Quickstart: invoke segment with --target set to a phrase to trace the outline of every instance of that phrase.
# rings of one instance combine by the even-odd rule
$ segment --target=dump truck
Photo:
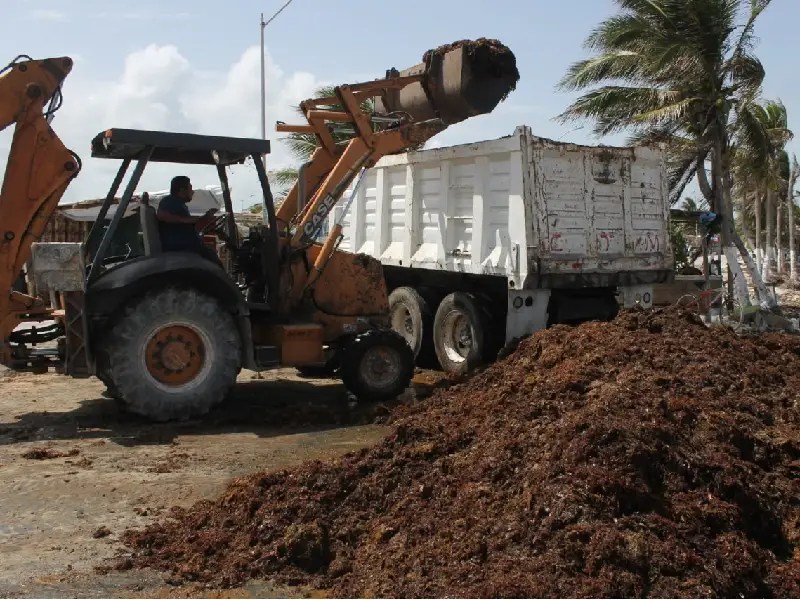
[[[464,40],[426,52],[422,63],[402,71],[390,69],[382,79],[334,87],[332,96],[307,99],[299,105],[306,124],[277,124],[278,132],[312,135],[318,146],[283,204],[276,209],[263,161],[271,149],[269,140],[121,128],[103,129],[91,139],[91,158],[120,164],[86,243],[48,244],[36,242],[71,181],[79,174],[82,163],[77,154],[65,148],[51,124],[62,99],[62,84],[74,65],[69,57],[36,60],[20,55],[0,72],[0,128],[16,125],[0,196],[0,363],[15,369],[42,369],[53,363],[70,377],[98,376],[125,409],[157,421],[200,417],[223,400],[242,368],[264,370],[282,367],[312,367],[336,362],[346,388],[362,401],[392,399],[408,387],[413,373],[413,355],[405,339],[390,327],[388,295],[380,261],[368,256],[349,253],[337,248],[341,228],[333,227],[325,240],[318,240],[320,228],[349,185],[383,157],[417,146],[457,122],[491,111],[513,90],[519,77],[513,53],[496,40]],[[216,218],[197,222],[197,234],[215,234],[233,257],[233,273],[194,251],[164,251],[156,210],[144,200],[138,207],[143,244],[142,253],[120,256],[111,251],[121,219],[130,205],[146,168],[153,163],[206,165],[219,179],[225,211]],[[261,190],[263,223],[241,237],[234,221],[227,169],[251,160]],[[59,306],[47,306],[41,295],[15,289],[21,270],[30,260],[37,291],[60,297]],[[381,107],[371,113],[364,107],[374,102]],[[56,349],[37,346],[56,341]]]
[[[457,374],[496,357],[503,346],[552,324],[614,318],[620,306],[652,306],[654,285],[671,281],[674,265],[668,230],[669,206],[667,177],[663,152],[659,146],[629,148],[562,143],[535,136],[528,126],[520,126],[509,137],[387,156],[370,169],[358,189],[346,192],[347,201],[335,210],[331,222],[342,222],[341,249],[374,257],[381,261],[389,295],[391,326],[406,338],[419,362]]]

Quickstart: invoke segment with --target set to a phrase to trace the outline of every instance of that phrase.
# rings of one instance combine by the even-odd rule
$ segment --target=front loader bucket
[[[515,57],[512,51],[498,41],[481,38],[475,41],[464,40],[425,52],[422,63],[400,72],[399,76],[424,75],[421,82],[411,84],[400,90],[388,90],[382,95],[377,112],[387,113],[405,112],[418,122],[437,118],[450,125],[478,115],[490,113],[514,89],[519,78]]]

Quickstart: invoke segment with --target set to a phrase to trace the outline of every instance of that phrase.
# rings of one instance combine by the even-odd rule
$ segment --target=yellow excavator
[[[114,128],[101,131],[91,141],[91,157],[121,161],[119,168],[86,241],[72,244],[37,242],[69,183],[80,172],[81,160],[64,146],[49,124],[61,101],[61,85],[73,66],[70,58],[16,59],[0,74],[0,128],[16,124],[0,198],[0,362],[13,369],[42,369],[53,363],[71,377],[98,376],[127,410],[158,421],[199,417],[223,399],[242,368],[261,370],[285,366],[304,368],[332,366],[347,388],[361,400],[389,399],[407,388],[413,373],[413,356],[404,339],[390,328],[387,292],[381,264],[375,259],[338,250],[342,227],[337,223],[323,240],[319,233],[335,203],[382,157],[418,146],[452,124],[491,111],[513,90],[519,77],[513,53],[496,40],[464,40],[426,52],[421,63],[402,72],[391,68],[381,80],[335,87],[333,96],[306,100],[300,106],[307,122],[301,125],[277,124],[278,132],[313,134],[318,146],[277,212],[262,158],[271,151],[268,140]],[[143,173],[151,161],[213,166],[220,180],[225,211],[201,231],[221,239],[232,259],[229,272],[195,253],[162,251],[156,211],[145,199],[133,199]],[[241,236],[235,224],[226,168],[249,161],[254,165],[263,196],[263,223]],[[123,216],[138,211],[143,249],[137,255],[115,256],[111,250]],[[30,294],[14,284],[27,263],[37,294]],[[47,292],[60,299],[57,306],[47,306],[42,295]],[[21,328],[23,322],[54,321],[50,326]],[[38,344],[56,341],[56,349],[39,349]],[[348,133],[339,142],[334,134]],[[121,195],[117,195],[133,166]]]

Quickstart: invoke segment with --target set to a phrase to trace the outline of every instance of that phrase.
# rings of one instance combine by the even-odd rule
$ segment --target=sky
[[[0,62],[5,63],[21,53],[37,58],[71,56],[76,63],[64,86],[64,103],[52,123],[55,131],[83,160],[83,169],[61,202],[104,197],[119,163],[90,157],[90,138],[111,126],[250,137],[261,137],[259,15],[271,16],[286,0],[173,0],[125,2],[113,0],[17,0],[5,3],[0,28]],[[267,137],[273,141],[267,164],[269,171],[296,164],[274,129],[275,121],[298,122],[293,108],[323,84],[353,83],[382,77],[389,67],[401,69],[417,64],[425,50],[463,38],[491,37],[501,40],[515,52],[521,78],[516,90],[494,112],[454,125],[429,142],[429,147],[473,142],[512,134],[516,125],[530,125],[535,135],[578,143],[624,144],[624,135],[595,139],[588,124],[560,124],[554,119],[578,94],[559,92],[556,86],[570,64],[588,56],[581,43],[595,25],[616,12],[613,0],[403,0],[402,4],[379,0],[294,0],[265,30]],[[798,137],[789,144],[788,151],[800,154],[800,79],[796,75],[796,37],[800,0],[774,0],[757,24],[757,54],[765,66],[764,97],[781,99],[787,107],[790,127],[797,127]],[[165,190],[174,174],[189,173],[196,188],[217,183],[213,167],[149,166],[137,192]],[[234,166],[230,182],[236,210],[259,201],[256,174],[252,165]],[[0,133],[0,168],[4,173],[12,127]]]

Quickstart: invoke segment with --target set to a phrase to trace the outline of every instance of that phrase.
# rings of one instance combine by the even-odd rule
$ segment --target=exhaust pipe
[[[408,85],[400,90],[384,90],[376,106],[378,114],[404,113],[416,121],[439,119],[448,126],[475,116],[489,113],[514,90],[519,79],[515,56],[508,47],[496,40],[481,38],[477,40],[463,40],[428,51],[424,54],[422,63],[399,72],[394,69],[387,72],[387,77],[423,75],[422,80]]]

